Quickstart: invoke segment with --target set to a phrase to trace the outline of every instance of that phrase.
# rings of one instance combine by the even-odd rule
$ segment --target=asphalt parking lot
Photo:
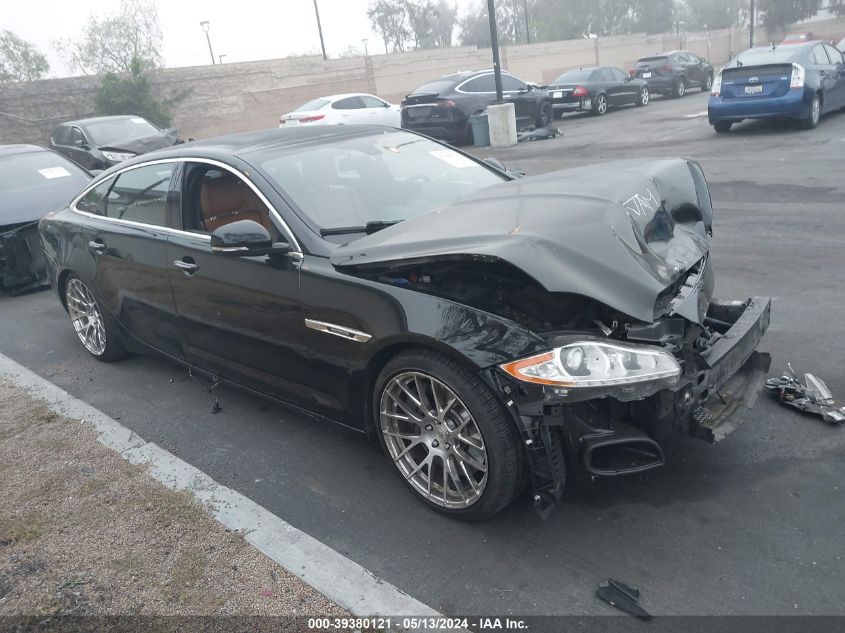
[[[845,428],[833,428],[762,397],[735,433],[715,447],[681,437],[668,440],[666,468],[637,477],[605,480],[570,491],[561,507],[545,522],[535,515],[527,496],[488,523],[462,524],[426,510],[400,483],[378,447],[223,385],[212,394],[179,366],[158,358],[134,357],[115,365],[98,364],[79,344],[60,305],[50,291],[15,298],[0,298],[0,351],[81,398],[327,544],[418,599],[447,614],[607,614],[613,611],[592,595],[598,582],[611,576],[640,586],[643,606],[655,614],[764,614],[768,615],[845,614],[841,579],[845,576],[845,461]],[[787,365],[822,376],[834,393],[845,399],[845,340],[842,336],[845,310],[845,178],[845,113],[826,117],[815,131],[802,131],[796,124],[746,123],[718,137],[706,122],[706,95],[692,93],[682,100],[655,98],[647,108],[623,108],[600,118],[572,114],[557,122],[565,131],[561,138],[522,144],[505,150],[470,150],[531,174],[614,159],[674,155],[691,156],[701,161],[711,183],[715,209],[713,257],[717,273],[717,295],[731,299],[766,294],[775,297],[771,326],[761,349],[773,353],[773,373]],[[219,397],[223,412],[212,414],[214,398]]]

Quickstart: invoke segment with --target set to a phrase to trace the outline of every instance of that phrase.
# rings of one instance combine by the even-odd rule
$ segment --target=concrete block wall
[[[312,56],[161,70],[151,74],[152,89],[159,96],[168,97],[188,90],[188,96],[173,109],[173,123],[183,136],[198,138],[277,126],[280,115],[317,96],[345,92],[371,92],[396,103],[420,84],[451,72],[491,67],[491,50],[471,47],[442,48],[394,54],[324,60],[319,56]],[[45,144],[52,129],[61,122],[92,114],[99,81],[98,77],[79,77],[0,85],[0,143],[28,142]],[[728,29],[706,33],[644,35],[632,34],[598,39],[598,62],[603,65],[616,65],[627,71],[642,55],[684,47],[710,60],[717,67],[727,61],[733,53],[747,49],[748,29]],[[502,47],[502,66],[522,78],[542,84],[549,83],[566,69],[595,64],[597,53],[595,40],[584,39]],[[792,31],[810,30],[824,40],[845,34],[845,18],[793,26]],[[784,33],[770,34],[760,30],[756,42],[779,41]]]

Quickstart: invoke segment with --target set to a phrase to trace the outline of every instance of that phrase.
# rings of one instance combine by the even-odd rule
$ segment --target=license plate
[[[300,121],[298,119],[294,118],[289,118],[291,119],[287,119],[285,125],[286,127],[291,126],[298,126],[300,125]]]
[[[750,85],[744,87],[745,94],[761,94],[763,90],[763,85]]]
[[[552,93],[552,98],[555,99],[559,99],[563,97],[563,92],[561,91],[556,91]]]
[[[642,77],[646,79],[652,77],[652,73],[650,72],[646,72],[644,73],[643,73]]]
[[[408,115],[412,118],[419,118],[427,116],[431,113],[431,107],[423,107],[421,108],[417,107],[407,109]]]
[[[591,99],[587,99],[582,102],[582,105],[583,109],[591,109],[592,105]]]
[[[558,104],[558,106],[564,109],[576,109],[578,108],[580,104],[576,102],[570,102],[566,103]]]

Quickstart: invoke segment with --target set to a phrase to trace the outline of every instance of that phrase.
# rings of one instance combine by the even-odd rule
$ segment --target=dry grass
[[[219,525],[185,492],[173,492],[147,476],[142,467],[132,465],[97,442],[89,426],[60,416],[15,387],[0,381],[0,605],[0,616],[109,615],[312,615],[343,614],[342,609],[252,548],[243,538]]]

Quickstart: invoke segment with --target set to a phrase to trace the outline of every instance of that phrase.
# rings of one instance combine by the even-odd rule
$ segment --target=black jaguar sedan
[[[96,177],[65,209],[43,219],[40,228],[51,280],[82,344],[97,360],[115,361],[129,352],[153,351],[378,440],[406,485],[428,505],[451,516],[478,520],[502,510],[530,485],[537,509],[545,512],[559,501],[568,472],[584,479],[638,472],[659,466],[665,461],[654,431],[667,425],[713,442],[736,425],[730,415],[755,391],[769,358],[754,351],[768,325],[770,302],[765,297],[726,302],[714,299],[714,275],[709,256],[713,213],[704,176],[696,162],[680,159],[612,163],[520,179],[440,143],[408,131],[368,126],[325,127],[254,132],[184,145],[133,159]]]

